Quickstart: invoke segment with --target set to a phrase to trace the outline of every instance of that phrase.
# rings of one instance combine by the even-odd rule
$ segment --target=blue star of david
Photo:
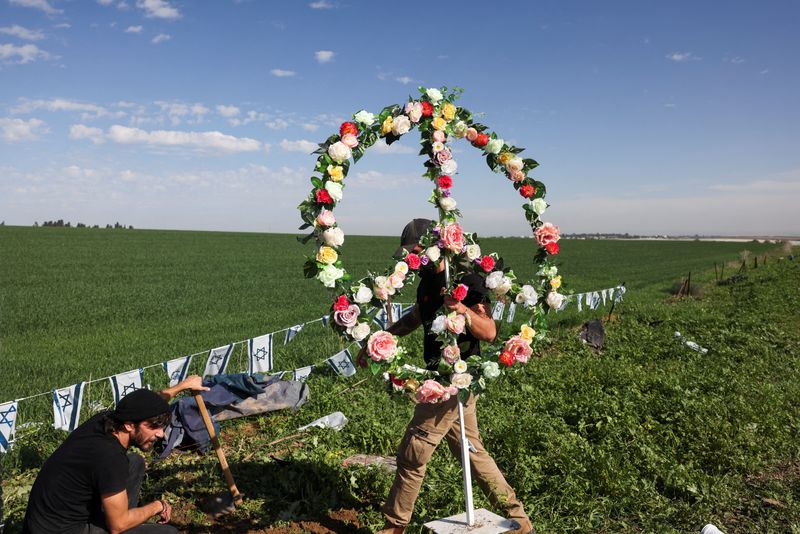
[[[123,387],[122,396],[123,397],[134,391],[138,389],[135,384],[128,384]]]
[[[268,353],[266,349],[267,348],[261,347],[263,348],[257,348],[254,355],[257,360],[262,361],[267,357]]]
[[[222,359],[222,356],[214,354],[211,358],[211,364],[217,367]]]
[[[338,362],[338,366],[342,371],[349,369],[351,366],[350,362],[347,362],[349,361],[343,359]]]
[[[69,392],[65,393],[60,393],[58,394],[61,400],[61,404],[62,408],[66,408],[73,405],[71,401],[71,397]]]
[[[170,379],[173,381],[177,381],[180,379],[181,375],[181,374],[180,370],[176,370],[171,374]]]
[[[8,418],[17,411],[16,407],[12,405],[9,409],[3,412],[0,412],[0,424],[6,424],[11,428],[14,421],[14,417]]]

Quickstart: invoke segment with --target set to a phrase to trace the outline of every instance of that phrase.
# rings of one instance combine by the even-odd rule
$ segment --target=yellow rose
[[[529,342],[533,340],[534,336],[536,335],[536,331],[528,325],[522,324],[520,332],[520,337],[525,340]]]
[[[435,117],[432,122],[432,125],[434,129],[439,130],[444,130],[446,127],[446,122],[443,118],[439,117]]]
[[[341,182],[344,177],[343,170],[343,166],[328,166],[327,171],[332,181],[337,182]]]
[[[561,285],[561,275],[559,275],[549,281],[552,289],[557,290]]]
[[[318,250],[316,257],[316,261],[326,264],[331,264],[337,261],[338,257],[337,252],[333,248],[326,246],[321,246]]]
[[[392,117],[388,116],[383,122],[382,124],[381,131],[383,135],[390,133],[392,130],[393,122],[394,122]]]
[[[450,103],[445,103],[442,107],[442,113],[443,117],[447,120],[452,120],[455,116],[457,108],[454,104]]]
[[[514,157],[514,154],[510,152],[504,152],[498,156],[498,160],[500,164],[505,165]]]

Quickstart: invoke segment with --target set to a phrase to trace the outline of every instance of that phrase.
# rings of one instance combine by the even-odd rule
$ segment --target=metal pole
[[[468,526],[473,526],[475,522],[473,500],[472,490],[470,452],[470,445],[465,432],[464,409],[463,403],[459,394],[458,401],[459,421],[460,425],[461,457],[466,514],[466,521]],[[445,271],[445,286],[449,287],[450,283],[449,260],[445,255],[444,261]]]

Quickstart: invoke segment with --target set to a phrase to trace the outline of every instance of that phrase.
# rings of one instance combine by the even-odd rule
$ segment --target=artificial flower
[[[331,288],[335,286],[335,282],[343,276],[345,271],[343,269],[335,267],[333,264],[328,264],[322,269],[321,269],[317,275],[317,279],[321,281],[325,287]]]
[[[340,127],[340,135],[343,136],[347,134],[358,135],[358,128],[356,124],[352,122],[343,122]]]
[[[546,300],[548,306],[552,309],[558,310],[564,302],[564,296],[554,291],[548,293]]]
[[[350,158],[352,155],[351,148],[339,140],[328,147],[328,154],[335,162],[340,163]]]
[[[407,116],[403,115],[398,115],[400,116],[396,117],[392,125],[392,133],[397,136],[403,135],[409,131],[411,127],[411,122]]]
[[[549,243],[544,247],[547,253],[551,255],[557,255],[559,252],[559,244],[556,242],[552,242],[550,243]]]
[[[383,361],[389,362],[393,360],[397,350],[397,339],[393,335],[385,331],[381,330],[372,334],[369,338],[367,344],[367,353],[373,360],[378,362]]]
[[[436,262],[440,259],[441,252],[439,248],[435,246],[428,247],[425,252],[425,256],[431,261]]]
[[[329,228],[322,232],[322,236],[323,242],[328,246],[336,248],[342,245],[344,241],[344,233],[338,226],[333,228]]]
[[[534,235],[539,245],[543,247],[550,243],[556,243],[560,238],[559,228],[551,223],[545,223],[534,231]]]
[[[439,200],[439,206],[445,211],[451,211],[455,209],[457,204],[456,200],[451,197],[441,197]]]
[[[465,329],[465,319],[464,315],[456,313],[450,313],[446,318],[445,322],[447,330],[454,334],[458,335],[464,333]]]
[[[328,191],[324,189],[318,189],[315,193],[315,199],[318,204],[333,204],[333,200],[330,195]]]
[[[527,324],[522,324],[520,330],[520,337],[526,341],[531,342],[536,335],[536,331]]]
[[[422,104],[419,102],[410,102],[406,103],[403,111],[409,118],[413,123],[417,123],[421,120],[422,114]]]
[[[465,244],[465,240],[462,228],[458,223],[451,223],[446,225],[442,228],[440,236],[446,248],[455,253],[460,253]]]
[[[354,134],[348,133],[343,135],[342,134],[341,142],[349,148],[352,149],[358,146],[358,139]]]
[[[436,142],[444,143],[447,139],[445,132],[440,130],[437,130],[433,132],[433,140]]]
[[[467,363],[463,360],[459,359],[453,365],[453,370],[457,373],[464,373],[467,371],[468,367]]]
[[[325,227],[332,226],[336,221],[333,212],[326,209],[322,209],[317,217],[316,221],[319,226],[327,226]]]
[[[337,202],[343,199],[343,187],[341,183],[331,181],[327,181],[324,186],[326,191],[330,194],[330,196],[333,200]]]
[[[451,384],[459,389],[463,389],[468,388],[472,381],[472,375],[468,373],[456,373],[450,376],[450,380]]]
[[[467,257],[470,261],[474,261],[479,258],[481,254],[481,250],[479,244],[472,244],[466,246],[465,252]]]
[[[440,90],[435,88],[430,88],[426,90],[426,94],[431,101],[435,106],[438,102],[442,100],[443,96]]]
[[[464,284],[459,284],[454,288],[452,292],[452,297],[458,301],[462,301],[467,297],[469,287]]]
[[[486,361],[481,364],[482,372],[483,376],[489,379],[493,379],[498,377],[501,373],[498,363],[490,361]]]
[[[489,137],[487,134],[483,133],[479,133],[476,137],[474,141],[472,143],[475,147],[481,148],[487,145],[489,141]]]
[[[407,264],[410,269],[415,270],[419,269],[421,262],[419,255],[412,253],[406,254],[405,260]]]
[[[509,338],[504,345],[503,353],[509,352],[514,358],[514,360],[524,364],[528,361],[532,353],[532,349],[529,341],[527,341],[517,334]]]
[[[353,328],[356,324],[361,311],[357,304],[353,304],[344,310],[334,311],[333,316],[334,322],[338,325],[344,328],[349,329]]]
[[[459,360],[460,360],[460,350],[459,345],[453,344],[451,345],[446,345],[442,350],[442,355],[446,361],[450,364],[452,364]]]
[[[333,305],[333,311],[342,311],[347,309],[351,304],[346,295],[342,294],[336,300]]]
[[[353,298],[354,301],[360,304],[365,304],[370,302],[373,297],[373,293],[371,289],[362,284],[361,284],[356,291]]]
[[[514,360],[514,355],[509,352],[505,351],[503,351],[500,356],[499,358],[499,362],[503,364],[507,367],[509,367],[514,364],[515,358]]]
[[[458,167],[455,159],[451,159],[441,164],[440,170],[443,174],[452,175],[456,173]]]
[[[530,204],[533,210],[537,215],[541,216],[545,211],[547,207],[546,201],[542,198],[536,198],[531,201]]]
[[[387,116],[385,120],[383,122],[381,127],[381,131],[382,135],[385,135],[391,132],[392,132],[393,124],[394,120],[392,116]]]
[[[455,116],[457,109],[455,105],[448,102],[442,105],[441,112],[443,117],[448,121],[452,120]]]
[[[432,116],[433,112],[433,107],[430,102],[424,101],[421,102],[422,108],[422,113],[423,117],[428,117]]]
[[[504,144],[504,139],[491,139],[486,145],[485,149],[487,153],[495,154],[499,154]]]
[[[395,266],[394,271],[402,274],[405,275],[408,273],[409,267],[408,263],[404,261],[398,261]]]
[[[344,177],[344,170],[342,166],[332,165],[327,167],[327,172],[331,179],[335,182],[341,182]]]
[[[495,263],[495,259],[490,255],[486,255],[481,258],[480,263],[482,269],[486,272],[490,272],[494,269]]]
[[[453,181],[451,177],[446,175],[441,175],[437,180],[437,184],[439,188],[444,189],[450,189],[453,185]]]
[[[519,189],[519,194],[525,198],[530,198],[535,194],[536,190],[534,186],[530,184],[523,184]]]
[[[375,120],[375,115],[366,111],[367,110],[362,110],[358,112],[354,115],[355,121],[364,125],[369,126],[373,124]]]
[[[442,315],[437,315],[432,322],[430,329],[430,331],[436,334],[442,333],[446,328],[446,316]]]
[[[549,282],[552,289],[555,290],[559,289],[561,286],[561,276],[559,275],[550,280]]]
[[[434,117],[432,121],[432,127],[436,130],[443,130],[447,127],[447,123],[443,118],[439,117]]]
[[[350,332],[350,334],[354,339],[356,341],[360,341],[366,338],[370,333],[370,324],[362,322],[354,326]]]
[[[467,124],[463,121],[458,121],[452,126],[452,130],[453,134],[456,138],[462,138],[466,135],[467,131]]]
[[[537,302],[539,297],[536,289],[532,286],[527,284],[522,286],[521,291],[517,295],[515,299],[517,303],[529,308],[534,306]]]
[[[331,264],[336,262],[338,258],[338,254],[335,249],[328,246],[321,246],[318,250],[316,256],[316,261],[325,264]]]

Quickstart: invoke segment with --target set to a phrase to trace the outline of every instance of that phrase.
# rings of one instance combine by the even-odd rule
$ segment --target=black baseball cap
[[[415,218],[406,225],[402,232],[400,240],[400,247],[395,251],[394,256],[399,258],[403,256],[403,251],[405,250],[409,251],[414,248],[425,234],[432,223],[431,219],[419,218]]]
[[[131,421],[137,423],[169,412],[169,404],[162,396],[155,392],[147,389],[139,389],[122,398],[117,404],[115,409],[112,413],[115,420],[121,422]]]

